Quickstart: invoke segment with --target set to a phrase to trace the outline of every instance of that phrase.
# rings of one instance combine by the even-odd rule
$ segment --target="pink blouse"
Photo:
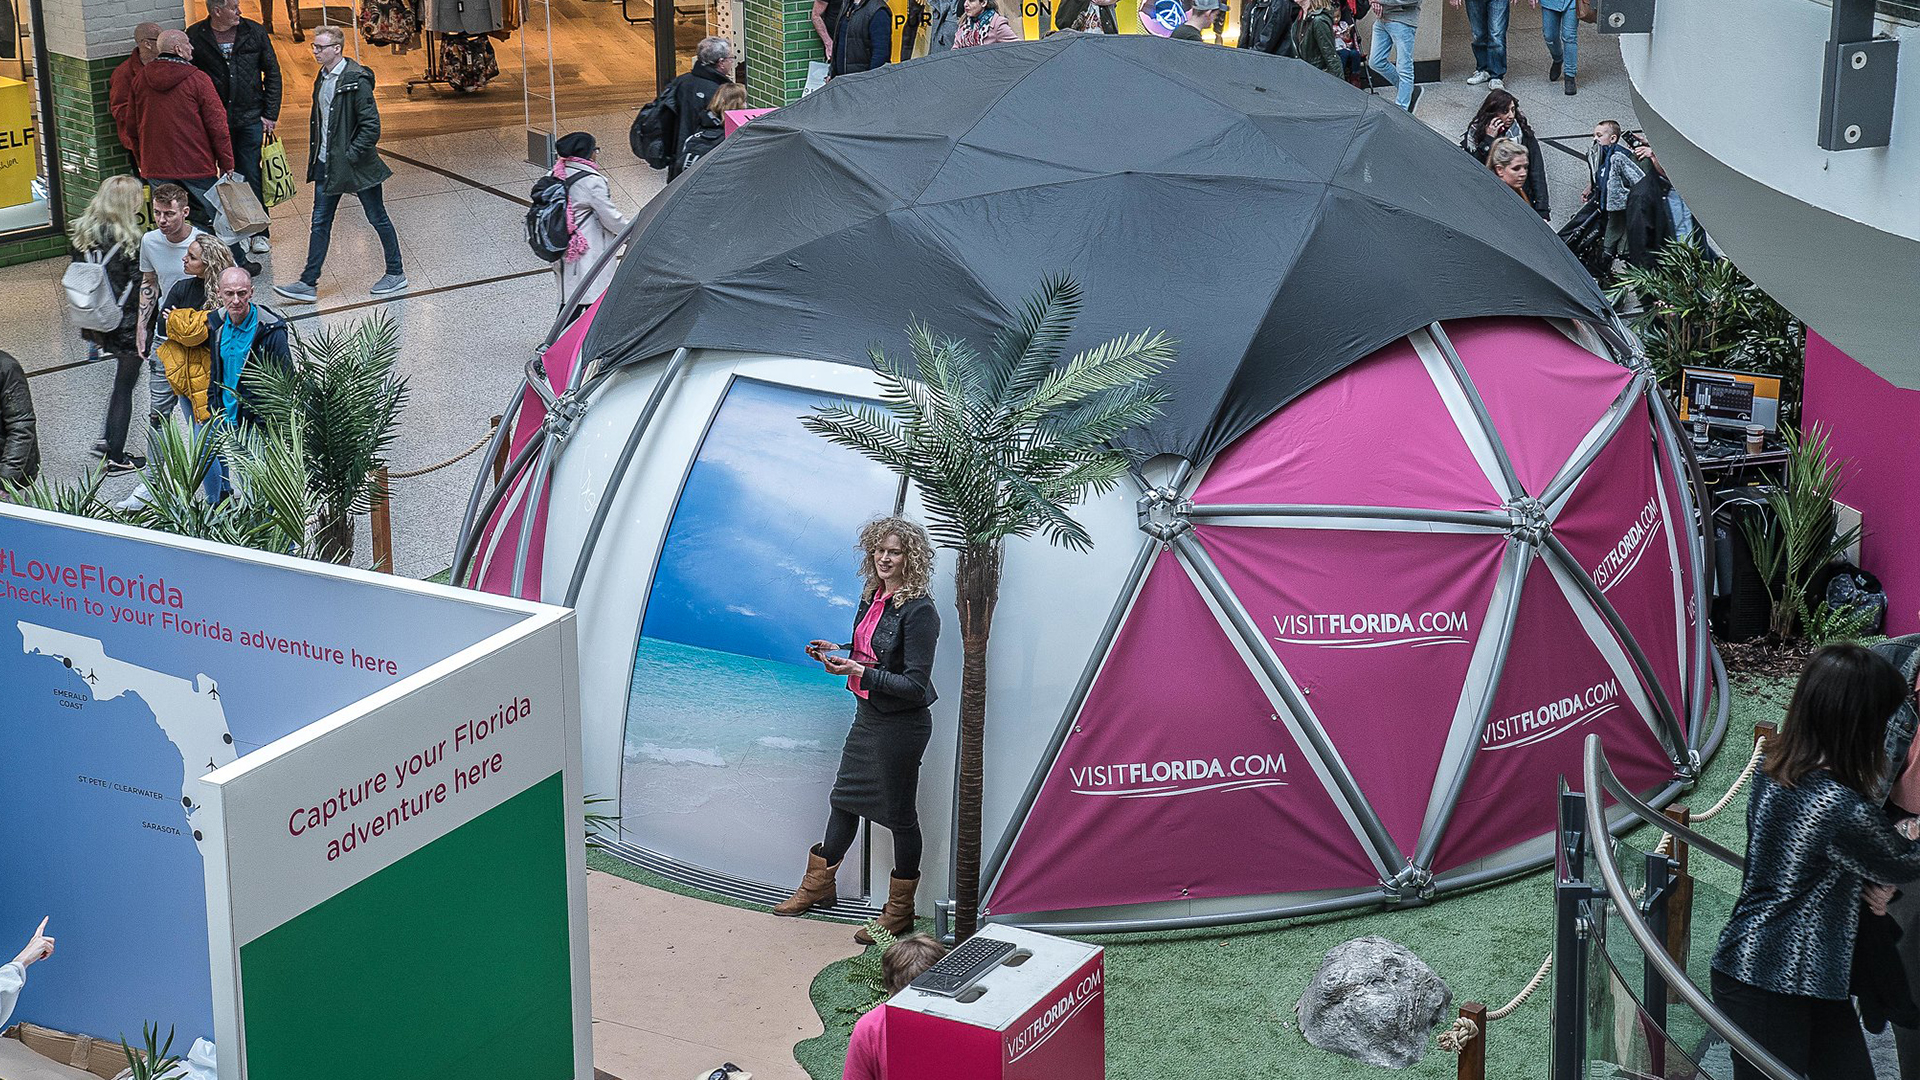
[[[854,662],[871,665],[876,659],[872,649],[872,638],[891,594],[877,594],[856,627],[850,652]],[[868,692],[859,685],[860,679],[854,676],[848,676],[848,689],[863,700],[869,697]]]
[[[885,1049],[883,1018],[885,1005],[878,1005],[860,1017],[852,1031],[842,1080],[882,1080]]]

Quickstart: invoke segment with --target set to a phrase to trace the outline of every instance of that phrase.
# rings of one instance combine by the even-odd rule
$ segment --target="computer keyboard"
[[[976,936],[960,945],[909,984],[914,989],[933,994],[954,997],[963,993],[1005,960],[1017,948],[1014,943],[980,936]]]

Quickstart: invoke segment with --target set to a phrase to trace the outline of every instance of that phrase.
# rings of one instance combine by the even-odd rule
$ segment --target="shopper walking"
[[[1503,89],[1507,66],[1507,29],[1510,15],[1509,0],[1448,0],[1457,9],[1464,6],[1472,34],[1472,48],[1476,68],[1466,81],[1470,85],[1490,84],[1493,89]]]
[[[1514,140],[1525,148],[1528,167],[1526,186],[1522,192],[1542,219],[1549,219],[1549,198],[1544,159],[1539,144],[1514,95],[1501,88],[1489,92],[1460,139],[1459,145],[1478,161],[1491,165],[1489,153],[1500,139]]]
[[[39,473],[40,453],[37,437],[35,412],[26,374],[13,356],[0,349],[0,494],[31,484]]]
[[[1020,40],[1019,34],[999,11],[997,0],[964,0],[962,24],[954,37],[952,48],[958,49],[998,42],[1008,42]]]
[[[142,236],[139,249],[141,287],[137,333],[138,348],[147,361],[151,422],[157,424],[171,412],[176,400],[158,351],[168,337],[165,320],[159,317],[163,301],[188,273],[184,265],[191,246],[202,237],[212,238],[194,227],[188,219],[189,194],[177,184],[162,184],[153,189],[151,200],[156,227]]]
[[[136,282],[141,236],[139,221],[143,188],[136,177],[121,175],[107,178],[70,228],[71,247],[76,260],[90,259],[104,264],[109,287],[116,297],[125,296],[119,325],[109,330],[82,330],[83,337],[114,362],[114,376],[106,413],[104,437],[100,449],[110,476],[135,471],[145,465],[144,458],[125,452],[132,415],[133,397],[144,364],[135,337],[139,317],[131,286]]]
[[[1712,959],[1711,986],[1715,1003],[1739,1026],[1790,1069],[1813,1080],[1872,1080],[1875,1074],[1848,990],[1862,902],[1883,908],[1893,886],[1920,879],[1920,818],[1892,823],[1878,804],[1886,767],[1886,724],[1913,689],[1892,664],[1864,647],[1848,644],[1825,647],[1812,656],[1794,692],[1781,732],[1770,739],[1749,800],[1747,860],[1740,892]],[[1735,1055],[1735,1080],[1758,1080],[1761,1072]]]
[[[1415,83],[1414,48],[1419,15],[1419,0],[1370,0],[1370,8],[1375,17],[1369,66],[1383,78],[1398,88],[1396,104],[1412,113],[1422,92]]]
[[[1345,74],[1344,63],[1336,42],[1333,0],[1305,0],[1305,11],[1292,28],[1293,42],[1292,54],[1297,58],[1342,80]]]
[[[847,689],[858,698],[853,725],[845,742],[823,841],[810,850],[805,876],[797,892],[772,910],[779,915],[794,915],[836,903],[835,872],[855,838],[862,817],[887,828],[893,835],[894,861],[888,896],[878,923],[897,938],[912,928],[922,849],[917,804],[919,767],[932,730],[929,706],[937,697],[930,679],[941,625],[936,605],[928,594],[934,559],[932,543],[923,526],[903,517],[883,517],[865,524],[859,535],[864,592],[855,616],[852,641],[844,645],[816,638],[804,650],[830,674],[847,677]],[[872,943],[864,929],[854,937],[861,944]]]
[[[597,164],[598,143],[590,133],[574,131],[556,141],[557,158],[554,175],[568,182],[568,203],[572,237],[568,251],[556,264],[563,301],[574,304],[568,321],[578,317],[605,292],[619,264],[610,258],[588,282],[586,277],[614,245],[629,222],[612,201],[609,183]]]
[[[1530,164],[1525,146],[1513,138],[1498,138],[1492,145],[1484,162],[1500,181],[1524,199],[1528,198]]]
[[[281,72],[269,37],[260,25],[241,16],[238,0],[205,0],[208,17],[188,27],[193,63],[209,76],[225,108],[235,164],[256,196],[264,201],[261,165],[261,149],[265,137],[273,133],[277,125],[282,95]],[[250,240],[249,251],[258,254],[269,250],[268,234],[264,230]]]
[[[265,363],[286,371],[292,368],[290,333],[287,322],[277,313],[254,302],[254,282],[245,268],[235,267],[224,270],[217,281],[216,307],[208,314],[207,338],[210,366],[207,400],[211,423],[239,429],[259,422],[246,403],[244,381],[250,363]],[[207,481],[208,501],[218,503],[230,490],[222,463],[215,457]]]
[[[310,158],[306,177],[312,189],[313,207],[307,262],[297,282],[273,285],[275,293],[295,302],[314,303],[330,241],[334,218],[343,195],[354,194],[379,239],[385,262],[384,274],[368,291],[375,296],[392,295],[408,288],[398,236],[384,206],[382,183],[393,174],[376,151],[382,127],[374,98],[374,73],[343,56],[344,35],[339,27],[322,26],[313,33],[312,47],[319,69],[314,86],[310,125]]]
[[[1571,97],[1577,93],[1577,38],[1579,22],[1575,0],[1531,0],[1532,5],[1541,11],[1543,36],[1552,60],[1548,77],[1549,83],[1564,80],[1564,94]]]
[[[135,29],[136,50],[114,69],[109,82],[109,108],[119,140],[129,153],[138,170],[140,160],[137,125],[137,110],[143,91],[141,80],[144,67],[158,57],[158,39],[163,29],[156,23],[143,21]]]
[[[192,45],[184,31],[168,30],[159,35],[157,59],[141,71],[139,104],[136,110],[140,175],[153,185],[172,183],[183,187],[191,197],[190,217],[197,226],[211,231],[216,207],[210,190],[219,176],[234,171],[235,161],[226,111],[210,77],[191,64]]]
[[[662,119],[667,140],[669,182],[684,171],[680,156],[685,141],[702,127],[714,94],[723,86],[732,84],[737,58],[729,39],[709,35],[696,45],[694,66],[690,71],[675,78],[659,96],[667,103],[670,116]]]

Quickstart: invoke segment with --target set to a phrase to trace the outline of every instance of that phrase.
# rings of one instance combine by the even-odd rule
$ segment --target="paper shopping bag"
[[[261,159],[263,201],[266,207],[270,208],[293,198],[297,192],[297,185],[290,167],[283,143],[277,135],[268,137],[262,146]]]
[[[214,193],[218,206],[223,212],[228,226],[235,235],[250,236],[267,229],[271,223],[268,213],[243,176],[237,173],[229,173],[214,182]]]

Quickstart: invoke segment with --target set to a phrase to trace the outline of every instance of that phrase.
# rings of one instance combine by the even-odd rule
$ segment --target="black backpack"
[[[719,127],[705,127],[687,137],[682,146],[680,168],[682,172],[692,168],[695,163],[720,145],[724,137],[724,130]]]
[[[568,200],[572,184],[587,173],[583,170],[563,180],[552,175],[543,176],[533,184],[530,194],[531,205],[526,213],[525,220],[527,240],[530,248],[536,256],[549,263],[557,262],[566,255],[571,242],[572,225]]]
[[[630,130],[630,147],[634,155],[654,169],[663,169],[669,166],[671,157],[668,147],[667,126],[674,121],[670,104],[675,86],[670,82],[654,100],[641,108]]]

